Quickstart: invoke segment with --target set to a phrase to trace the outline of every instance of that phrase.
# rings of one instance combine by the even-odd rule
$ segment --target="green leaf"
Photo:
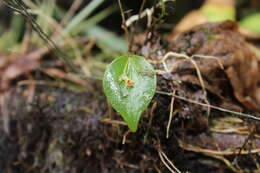
[[[228,20],[235,20],[235,9],[232,7],[220,7],[217,5],[209,4],[204,6],[203,6],[201,10],[203,14],[204,14],[209,22],[218,22]]]
[[[103,85],[105,94],[112,106],[123,118],[132,132],[136,131],[138,127],[138,123],[143,112],[147,107],[153,97],[155,93],[156,85],[156,75],[154,70],[152,66],[142,57],[134,55],[125,54],[115,59],[111,64],[107,66],[103,80]]]
[[[240,25],[250,30],[259,34],[260,34],[260,13],[255,13],[253,14],[248,16],[243,19],[240,23]]]

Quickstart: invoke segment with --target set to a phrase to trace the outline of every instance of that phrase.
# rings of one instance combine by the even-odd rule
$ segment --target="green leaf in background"
[[[147,107],[153,97],[155,93],[156,85],[156,75],[154,70],[151,64],[150,64],[142,57],[134,55],[125,54],[115,59],[111,64],[107,66],[103,80],[103,86],[105,94],[112,106],[123,118],[132,132],[136,131],[138,127],[138,123],[143,112]]]
[[[113,33],[97,25],[95,26],[93,26],[89,29],[85,31],[86,35],[87,35],[92,38],[96,39],[97,43],[103,45],[108,48],[114,51],[119,52],[126,52],[128,48],[128,44],[126,40],[124,38],[120,37]]]
[[[243,20],[239,22],[241,26],[250,30],[256,33],[260,34],[260,13],[255,13],[253,14],[248,16],[242,19]]]
[[[228,20],[235,20],[235,9],[232,7],[220,7],[216,5],[213,5],[210,4],[203,6],[201,10],[202,12],[206,17],[209,22],[218,22]]]

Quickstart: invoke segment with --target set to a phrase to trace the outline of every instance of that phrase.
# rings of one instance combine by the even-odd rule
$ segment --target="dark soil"
[[[163,104],[157,105],[164,108],[153,113],[154,118],[148,117],[150,112],[146,112],[137,133],[127,135],[126,144],[122,145],[123,134],[127,131],[127,127],[116,125],[108,124],[100,122],[103,118],[108,117],[108,111],[105,99],[100,92],[74,93],[65,89],[37,87],[34,104],[30,105],[26,104],[25,88],[18,87],[13,90],[8,105],[9,105],[10,127],[11,131],[8,136],[2,132],[0,146],[1,154],[0,169],[5,172],[58,172],[65,172],[72,173],[77,172],[96,173],[100,172],[105,173],[109,172],[118,173],[125,172],[129,173],[134,172],[155,172],[157,168],[163,172],[167,172],[167,168],[162,163],[158,155],[158,146],[163,150],[180,170],[189,170],[193,172],[214,172],[215,166],[219,167],[217,171],[226,169],[224,165],[219,161],[215,161],[213,168],[203,164],[203,160],[210,160],[203,156],[199,156],[194,153],[185,151],[179,147],[173,133],[169,139],[165,139],[165,126],[168,119],[166,106]],[[175,133],[183,133],[180,129],[174,128]],[[113,115],[112,119],[118,119],[118,115]],[[198,157],[201,161],[198,162]]]

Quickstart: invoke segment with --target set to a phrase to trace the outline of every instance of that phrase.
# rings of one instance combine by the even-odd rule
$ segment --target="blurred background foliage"
[[[119,8],[116,0],[34,0],[22,0],[28,8],[29,13],[33,15],[41,28],[61,49],[84,73],[90,76],[100,77],[107,62],[111,61],[116,56],[126,52],[128,48],[128,44],[124,36],[121,26],[122,21]],[[0,52],[7,54],[12,53],[22,53],[42,47],[45,44],[33,30],[23,17],[13,12],[9,9],[0,0]],[[163,19],[163,23],[156,28],[162,34],[171,32],[174,27],[186,14],[192,10],[199,9],[203,4],[205,0],[177,0],[165,6],[167,14]],[[259,28],[260,8],[260,4],[259,0],[236,0],[235,16],[235,20],[240,21],[241,25],[260,33]],[[123,8],[127,17],[138,13],[144,0],[122,0]],[[134,28],[134,32],[141,32],[146,30],[146,19],[142,18]],[[158,3],[158,0],[146,0],[144,8],[151,8],[154,4]],[[215,15],[220,16],[220,13]]]

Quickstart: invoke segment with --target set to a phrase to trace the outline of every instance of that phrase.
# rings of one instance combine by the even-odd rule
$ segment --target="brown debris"
[[[187,32],[180,35],[176,38],[172,39],[169,50],[174,52],[183,53],[193,58],[196,62],[198,66],[205,84],[205,87],[208,92],[207,97],[209,103],[227,109],[237,111],[260,112],[259,92],[260,88],[260,72],[259,59],[250,48],[248,44],[238,31],[237,23],[229,22],[210,24],[204,24],[196,27]],[[182,108],[186,107],[190,109],[182,109],[185,118],[188,114],[192,115],[193,123],[187,121],[186,132],[181,136],[187,136],[179,140],[180,146],[186,150],[200,153],[222,160],[229,168],[235,172],[244,172],[244,170],[233,167],[229,162],[225,155],[238,155],[243,154],[248,155],[260,152],[260,143],[259,134],[254,131],[250,130],[252,127],[257,126],[258,122],[254,125],[245,122],[240,123],[228,122],[224,122],[216,119],[217,124],[222,124],[221,128],[218,128],[219,131],[215,131],[212,122],[207,125],[211,132],[211,136],[200,130],[202,121],[198,117],[206,113],[196,111],[197,106],[185,103],[186,106],[181,105]],[[203,95],[203,93],[199,94],[200,89],[190,89],[196,86],[202,87],[195,72],[195,68],[189,60],[172,58],[165,63],[171,70],[170,79],[168,76],[167,80],[179,81],[182,83],[177,91],[180,95],[199,102],[203,102],[199,95]],[[209,57],[216,57],[223,67],[222,69],[218,62]],[[189,127],[191,123],[193,128]],[[190,132],[195,135],[190,135]],[[249,136],[257,135],[253,137]]]
[[[34,70],[40,65],[40,59],[44,56],[42,55],[46,54],[48,51],[49,50],[47,48],[39,49],[30,53],[25,54],[21,55],[1,56],[0,65],[0,93],[6,91],[9,87],[11,81],[22,75],[25,75]]]
[[[42,70],[47,74],[53,77],[55,77],[68,80],[69,81],[70,81],[83,86],[87,86],[88,85],[86,81],[87,80],[84,80],[80,79],[68,74],[61,70],[54,68],[49,68]]]
[[[176,130],[182,126],[183,132],[178,134],[178,142],[181,148],[185,150],[203,154],[219,160],[226,164],[228,168],[234,172],[241,172],[248,171],[247,168],[237,168],[231,164],[232,160],[226,156],[233,158],[241,154],[245,157],[251,155],[255,159],[260,151],[260,136],[259,131],[253,129],[259,125],[259,122],[248,123],[246,120],[236,119],[224,112],[217,112],[212,108],[209,115],[207,104],[213,105],[219,108],[237,112],[250,112],[259,118],[259,116],[254,114],[260,112],[259,92],[260,90],[260,73],[259,58],[251,46],[239,32],[237,24],[234,22],[229,21],[225,22],[199,25],[186,32],[173,36],[169,41],[154,39],[147,44],[141,40],[136,40],[136,45],[141,46],[138,53],[146,56],[155,67],[158,73],[158,85],[157,90],[166,92],[170,94],[175,91],[176,95],[187,99],[184,101],[176,97],[174,109],[179,111],[177,115],[180,121],[170,127],[176,127],[170,130]],[[170,99],[163,95],[157,95],[156,100],[161,104],[157,107],[162,113],[161,109],[165,109],[169,110]],[[201,81],[196,68],[192,61],[194,61],[199,70],[203,83]],[[252,160],[250,159],[242,163],[249,164]],[[172,56],[165,58],[166,54],[172,54]],[[149,33],[145,36],[149,39]],[[195,103],[203,103],[204,106]],[[252,172],[258,172],[255,168]],[[204,91],[205,88],[207,95]],[[191,100],[192,102],[186,101]]]
[[[250,111],[260,111],[259,88],[260,77],[259,76],[260,72],[259,67],[259,61],[255,54],[250,50],[248,44],[244,39],[237,31],[237,25],[233,22],[223,22],[225,23],[210,24],[206,24],[196,27],[190,31],[181,35],[180,37],[174,39],[171,43],[170,49],[175,52],[184,52],[188,55],[197,55],[195,60],[199,67],[206,85],[206,89],[224,99],[228,99],[233,96],[229,92],[224,90],[231,84],[234,95],[239,102]],[[190,71],[194,71],[194,67],[192,67],[191,63],[183,60],[177,59],[175,63],[169,62],[174,65],[172,72],[173,75],[178,77],[173,79],[176,79],[192,83],[196,83],[196,76],[191,77]],[[200,58],[200,55],[216,57],[220,61],[224,68],[223,71],[215,59]],[[179,75],[178,73],[183,73],[183,75]]]

